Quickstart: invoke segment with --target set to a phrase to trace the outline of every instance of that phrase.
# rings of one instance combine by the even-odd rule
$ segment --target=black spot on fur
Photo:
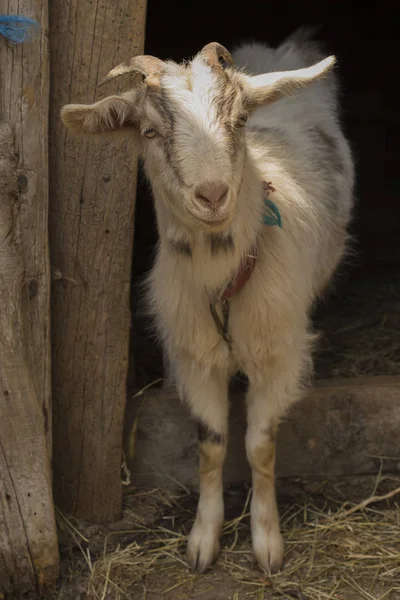
[[[191,248],[190,243],[185,240],[181,239],[182,240],[170,240],[169,243],[170,248],[175,252],[184,256],[190,257],[192,256],[192,252]]]
[[[198,437],[200,443],[210,443],[218,445],[222,445],[224,442],[224,438],[223,434],[217,432],[211,429],[200,420],[198,423]]]
[[[230,234],[226,235],[216,234],[210,234],[209,237],[212,255],[215,256],[220,252],[228,253],[229,251],[233,251],[235,247],[232,235]]]

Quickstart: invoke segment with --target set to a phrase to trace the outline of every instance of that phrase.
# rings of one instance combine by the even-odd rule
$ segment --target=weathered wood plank
[[[18,157],[18,176],[20,200],[21,244],[24,266],[23,295],[23,314],[27,354],[37,394],[44,418],[49,456],[51,460],[52,440],[51,376],[50,321],[50,274],[48,240],[48,112],[49,90],[48,23],[48,0],[0,0],[0,14],[14,13],[36,19],[40,26],[38,38],[20,45],[10,45],[0,38],[0,118],[12,124],[15,136],[15,145]]]
[[[277,476],[282,478],[289,477],[332,477],[376,473],[380,467],[382,456],[384,471],[398,472],[400,468],[399,433],[400,429],[400,377],[378,377],[335,381],[321,382],[300,402],[294,406],[280,428],[277,444]],[[197,436],[196,428],[186,409],[175,395],[162,390],[156,390],[147,393],[139,404],[137,399],[128,403],[125,439],[129,467],[132,473],[133,485],[149,487],[174,487],[178,482],[187,487],[196,488],[198,467]],[[240,482],[251,478],[244,449],[245,424],[244,397],[239,394],[233,396],[230,423],[230,439],[224,477],[228,483]],[[136,433],[132,436],[133,424],[141,405]],[[136,451],[132,457],[133,446]]]
[[[37,386],[31,374],[29,358],[30,346],[27,342],[22,313],[26,308],[23,298],[23,286],[25,275],[24,257],[20,219],[21,207],[17,184],[17,165],[12,132],[8,124],[1,122],[0,127],[0,416],[0,595],[20,600],[26,594],[40,593],[55,587],[58,575],[58,547],[51,487],[51,480],[42,410],[37,395]]]
[[[97,84],[113,66],[143,50],[146,0],[96,0],[92,2],[52,0],[50,13],[52,93],[50,115],[50,239],[53,276],[52,300],[53,382],[54,398],[54,472],[56,501],[64,510],[91,521],[106,521],[118,519],[121,511],[121,491],[120,474],[123,419],[126,395],[130,318],[129,303],[136,174],[136,157],[129,139],[81,139],[67,132],[59,117],[61,107],[67,103],[91,102],[113,92],[113,84],[97,93]],[[127,77],[118,86],[130,85]]]

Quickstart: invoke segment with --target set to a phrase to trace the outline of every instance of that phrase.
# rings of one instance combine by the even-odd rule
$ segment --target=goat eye
[[[152,139],[153,138],[157,135],[157,131],[153,128],[149,127],[150,128],[146,128],[143,133],[148,139]]]
[[[238,127],[243,127],[246,123],[248,119],[248,115],[247,114],[243,114],[238,117],[236,125]]]

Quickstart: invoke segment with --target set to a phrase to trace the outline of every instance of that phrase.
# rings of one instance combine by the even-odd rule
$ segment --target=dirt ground
[[[288,598],[292,600],[400,600],[400,540],[399,477],[386,475],[378,481],[376,477],[360,477],[339,481],[282,481],[278,483],[278,498],[286,549],[283,571],[274,576],[261,572],[254,563],[251,551],[248,508],[250,493],[249,485],[231,487],[225,492],[226,522],[221,541],[221,553],[215,565],[205,575],[196,575],[187,568],[185,561],[186,538],[194,518],[197,496],[182,489],[174,491],[148,490],[128,490],[125,497],[123,521],[108,527],[88,526],[58,514],[61,541],[62,573],[58,600],[253,600]],[[375,496],[393,494],[390,499],[378,501]],[[356,506],[366,498],[368,506]]]

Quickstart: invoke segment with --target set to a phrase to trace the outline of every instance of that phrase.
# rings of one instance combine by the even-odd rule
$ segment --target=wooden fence
[[[15,13],[39,21],[38,36],[24,43],[15,45],[0,37],[0,598],[34,597],[54,590],[60,569],[53,492],[57,507],[78,517],[99,522],[119,519],[121,511],[120,471],[125,390],[128,365],[129,302],[137,160],[128,141],[75,139],[64,130],[58,114],[62,105],[69,102],[91,102],[102,97],[97,92],[97,84],[112,66],[143,50],[146,0],[117,0],[113,3],[49,0],[8,2],[0,0],[0,15]]]

